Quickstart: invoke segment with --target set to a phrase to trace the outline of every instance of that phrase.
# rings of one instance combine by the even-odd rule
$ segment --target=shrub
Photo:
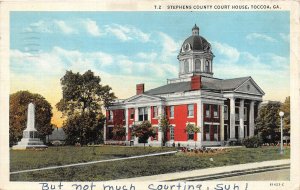
[[[254,136],[255,137],[252,137],[244,139],[243,143],[246,148],[256,148],[262,146],[262,139],[258,137]]]

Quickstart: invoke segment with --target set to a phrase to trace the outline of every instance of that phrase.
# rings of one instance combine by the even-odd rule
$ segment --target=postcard
[[[0,67],[0,98],[1,103],[0,125],[1,169],[0,190],[28,189],[47,190],[212,190],[300,189],[299,162],[300,107],[299,36],[299,1],[146,1],[104,1],[46,1],[2,1],[0,5],[1,20],[0,43],[1,62]]]

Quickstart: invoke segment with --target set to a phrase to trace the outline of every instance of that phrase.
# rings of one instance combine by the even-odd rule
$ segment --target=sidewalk
[[[194,179],[209,178],[209,176],[213,176],[211,177],[222,175],[225,173],[237,173],[241,175],[241,173],[245,172],[246,173],[252,170],[258,169],[260,171],[268,168],[272,168],[290,164],[290,160],[289,159],[285,159],[283,160],[274,160],[270,161],[258,162],[243,164],[219,167],[201,169],[189,171],[187,171],[172,173],[163,174],[150,176],[146,176],[133,178],[120,179],[117,181],[133,181],[137,182],[152,181],[172,181],[181,180],[185,181],[189,178]]]

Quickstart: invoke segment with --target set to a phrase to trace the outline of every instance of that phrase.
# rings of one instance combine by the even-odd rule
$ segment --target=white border
[[[12,11],[142,11],[167,11],[166,9],[154,10],[154,5],[160,5],[165,8],[167,4],[183,5],[204,4],[209,5],[244,4],[267,4],[271,5],[276,4],[280,5],[281,9],[290,11],[290,33],[291,37],[290,42],[290,78],[291,114],[291,139],[292,143],[291,150],[291,169],[290,182],[284,182],[285,186],[275,188],[278,189],[300,189],[299,185],[300,181],[299,173],[300,169],[300,146],[299,142],[300,132],[300,91],[299,52],[300,39],[299,35],[300,31],[299,17],[299,1],[295,0],[291,1],[274,1],[270,0],[262,1],[234,1],[236,2],[221,0],[223,1],[212,0],[208,2],[186,0],[178,1],[171,1],[167,0],[161,1],[142,0],[134,2],[130,0],[114,1],[105,0],[100,2],[94,1],[66,1],[62,3],[60,0],[46,1],[30,1],[5,1],[0,3],[0,59],[0,135],[0,153],[1,157],[0,164],[0,189],[42,189],[38,183],[22,182],[9,182],[9,150],[8,146],[9,136],[8,138],[9,108],[8,99],[10,90],[9,75],[9,12]],[[270,187],[269,182],[248,182],[251,187],[255,186],[261,189],[275,189]],[[145,183],[135,183],[137,189],[144,189]],[[204,182],[200,184],[215,184],[215,182]],[[66,187],[74,182],[64,182]],[[174,11],[187,11],[185,10],[171,10]],[[230,11],[228,10],[217,10],[220,11]],[[246,11],[244,10],[233,10],[236,11]],[[239,182],[242,186],[245,183]],[[257,11],[255,10],[245,10],[248,11]],[[230,182],[231,185],[236,182]],[[129,182],[124,184],[131,184]]]

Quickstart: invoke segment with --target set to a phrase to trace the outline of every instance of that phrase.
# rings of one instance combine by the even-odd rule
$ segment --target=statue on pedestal
[[[40,148],[47,148],[47,147],[40,139],[37,131],[35,128],[35,107],[33,103],[30,103],[28,106],[27,120],[27,124],[26,128],[23,132],[23,137],[20,142],[17,142],[19,143],[11,148],[15,150],[17,149],[21,149]]]

